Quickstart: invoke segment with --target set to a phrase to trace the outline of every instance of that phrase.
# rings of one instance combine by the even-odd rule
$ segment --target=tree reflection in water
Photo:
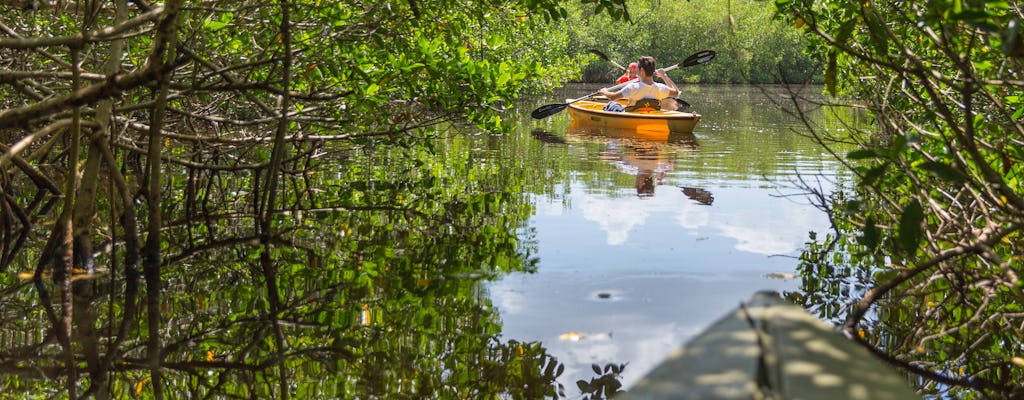
[[[4,395],[113,398],[168,395],[173,397],[342,398],[400,395],[415,398],[479,398],[496,396],[527,399],[564,396],[564,386],[557,381],[565,368],[539,344],[500,339],[501,322],[481,284],[504,273],[533,269],[533,244],[517,240],[517,230],[532,212],[532,205],[516,189],[526,177],[492,163],[473,163],[473,149],[488,145],[453,139],[435,153],[415,146],[396,150],[375,150],[371,147],[332,149],[333,159],[301,159],[292,166],[303,178],[288,181],[285,206],[271,217],[277,224],[269,243],[260,244],[250,213],[249,173],[185,169],[168,172],[167,199],[190,198],[190,202],[168,201],[158,296],[150,296],[133,264],[125,267],[126,244],[119,230],[98,249],[95,271],[78,271],[72,276],[74,327],[69,337],[61,337],[60,302],[49,274],[33,281],[31,273],[1,275],[0,368]],[[26,270],[44,246],[30,240],[11,262]],[[161,321],[158,330],[150,332],[151,316]]]

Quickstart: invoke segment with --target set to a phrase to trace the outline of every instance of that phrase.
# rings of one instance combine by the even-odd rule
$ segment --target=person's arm
[[[671,91],[669,97],[674,97],[678,96],[679,92],[678,88],[672,80],[668,76],[664,69],[659,68],[655,71],[655,75],[663,80],[666,86],[668,86]]]
[[[615,100],[620,98],[624,96],[621,92],[621,89],[616,91],[610,91],[606,88],[603,88],[598,91],[598,93],[606,97],[611,100]]]

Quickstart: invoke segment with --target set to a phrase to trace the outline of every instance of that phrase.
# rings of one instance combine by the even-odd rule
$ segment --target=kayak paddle
[[[610,59],[607,55],[600,51],[595,49],[590,49],[589,52],[608,62],[625,71],[628,69]]]

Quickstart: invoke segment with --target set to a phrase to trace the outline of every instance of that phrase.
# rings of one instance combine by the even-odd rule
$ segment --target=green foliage
[[[773,9],[770,3],[757,0],[718,0],[699,2],[657,2],[644,0],[628,2],[632,22],[617,21],[605,16],[593,15],[587,10],[570,10],[570,20],[574,21],[569,32],[572,48],[582,52],[588,49],[599,49],[622,66],[644,55],[654,56],[662,66],[678,63],[696,51],[710,49],[718,52],[716,59],[707,65],[670,72],[670,76],[678,83],[760,83],[803,82],[820,80],[817,64],[803,54],[806,45],[799,31],[773,18]],[[584,76],[586,81],[612,81],[623,72],[609,63],[595,59],[587,68]]]
[[[279,397],[278,382],[287,381],[293,396],[308,398],[384,397],[398,394],[423,398],[455,399],[497,396],[519,399],[564,397],[564,388],[556,381],[565,368],[539,344],[500,339],[500,321],[482,286],[485,281],[510,272],[531,270],[533,248],[517,239],[517,232],[534,210],[520,190],[526,177],[488,159],[488,136],[468,136],[439,141],[436,146],[333,145],[322,149],[332,156],[293,165],[296,175],[284,175],[286,194],[273,246],[266,247],[253,240],[251,222],[236,210],[250,184],[244,172],[174,170],[166,188],[168,228],[165,233],[161,312],[165,391],[199,397]],[[0,349],[4,359],[20,362],[17,375],[5,374],[4,393],[60,393],[63,383],[30,373],[58,362],[62,353],[58,343],[43,344],[48,320],[36,305],[37,296],[31,285],[13,286],[4,296],[6,316],[2,325],[5,339],[22,343]],[[136,348],[146,341],[146,326],[123,337],[129,347],[113,350],[124,364],[108,375],[112,397],[151,397],[153,387]],[[122,298],[100,291],[87,298],[85,288],[75,313],[95,315],[96,332],[114,332],[124,316]],[[124,279],[120,271],[95,278],[105,288]],[[21,345],[39,345],[31,355],[14,354]],[[102,265],[116,258],[116,252],[99,256]],[[179,200],[190,197],[202,214]],[[275,307],[270,293],[276,293],[282,304]],[[41,334],[12,335],[14,329]],[[286,339],[279,342],[275,329]]]
[[[488,146],[485,136],[457,137],[437,147],[425,141],[440,133],[426,128],[440,125],[456,133],[466,121],[495,133],[507,129],[502,117],[517,96],[549,90],[579,69],[579,60],[567,50],[566,35],[557,33],[567,13],[560,0],[480,1],[204,2],[162,1],[159,18],[147,19],[148,2],[127,3],[126,17],[137,23],[112,36],[84,34],[106,31],[118,23],[112,3],[36,2],[43,10],[26,10],[0,3],[10,37],[0,40],[3,133],[10,143],[39,137],[17,169],[5,163],[0,188],[8,196],[3,210],[18,210],[20,228],[3,217],[4,259],[48,267],[57,252],[44,244],[70,242],[52,222],[77,197],[98,204],[75,229],[75,255],[86,254],[107,270],[87,277],[64,295],[75,298],[72,354],[83,366],[68,369],[64,349],[50,333],[62,330],[46,295],[57,290],[45,280],[34,286],[5,281],[3,325],[4,396],[79,397],[78,389],[100,397],[127,398],[162,396],[280,398],[340,398],[402,395],[424,398],[532,398],[565,396],[556,380],[565,368],[538,344],[499,340],[500,320],[481,289],[484,281],[500,274],[533,269],[530,246],[516,237],[532,207],[520,193],[526,179],[475,152]],[[82,180],[102,182],[93,193],[58,193],[41,187],[85,174],[67,155],[82,154],[82,163],[106,170]],[[158,239],[147,257],[148,276],[137,278],[138,260],[126,266],[142,236]],[[70,110],[82,112],[82,148],[65,148],[76,131],[63,124]],[[600,13],[628,18],[621,0],[587,1]],[[71,72],[84,72],[87,91],[71,91]],[[110,58],[122,69],[107,76],[99,72]],[[149,369],[149,354],[160,354],[160,369]],[[72,66],[70,49],[81,50],[82,63]],[[150,60],[174,60],[173,68],[160,68]],[[100,119],[98,110],[109,99],[111,114]],[[26,246],[8,252],[7,242]],[[79,249],[80,241],[98,247]]]
[[[616,364],[608,363],[603,368],[596,364],[592,364],[592,370],[598,376],[589,380],[579,380],[576,382],[577,386],[584,395],[583,399],[596,400],[610,398],[617,394],[622,392],[622,385],[619,379],[627,364]]]
[[[844,265],[876,265],[869,284],[875,289],[862,295],[876,308],[867,314],[857,306],[845,318],[845,328],[877,330],[867,341],[906,363],[903,367],[925,378],[921,385],[927,392],[958,397],[1018,397],[1023,390],[1018,350],[1022,344],[1021,319],[1018,313],[1021,266],[1024,189],[1020,178],[1024,173],[1020,94],[1023,88],[1015,72],[1024,67],[1018,33],[1020,21],[1019,2],[930,1],[926,3],[776,0],[781,18],[806,30],[811,52],[825,66],[826,90],[855,98],[858,106],[869,111],[875,123],[850,135],[859,148],[844,154],[859,178],[848,199],[826,202],[839,233],[823,251],[808,255],[809,265],[823,264],[833,254],[842,254]],[[818,270],[820,280],[833,280],[838,272]]]

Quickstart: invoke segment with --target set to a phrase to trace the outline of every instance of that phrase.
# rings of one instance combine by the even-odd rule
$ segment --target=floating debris
[[[698,202],[703,205],[710,205],[713,203],[714,199],[713,195],[708,191],[704,189],[699,188],[685,187],[681,187],[683,193],[689,198]]]
[[[570,331],[559,335],[559,340],[564,341],[578,341],[586,339],[589,340],[608,339],[612,338],[612,332],[605,333],[585,334],[578,332],[574,331]]]
[[[769,273],[765,275],[769,278],[776,279],[781,279],[785,280],[792,279],[796,278],[796,275],[792,273]]]
[[[559,340],[566,341],[578,341],[583,339],[584,335],[578,332],[570,331],[559,335]]]

